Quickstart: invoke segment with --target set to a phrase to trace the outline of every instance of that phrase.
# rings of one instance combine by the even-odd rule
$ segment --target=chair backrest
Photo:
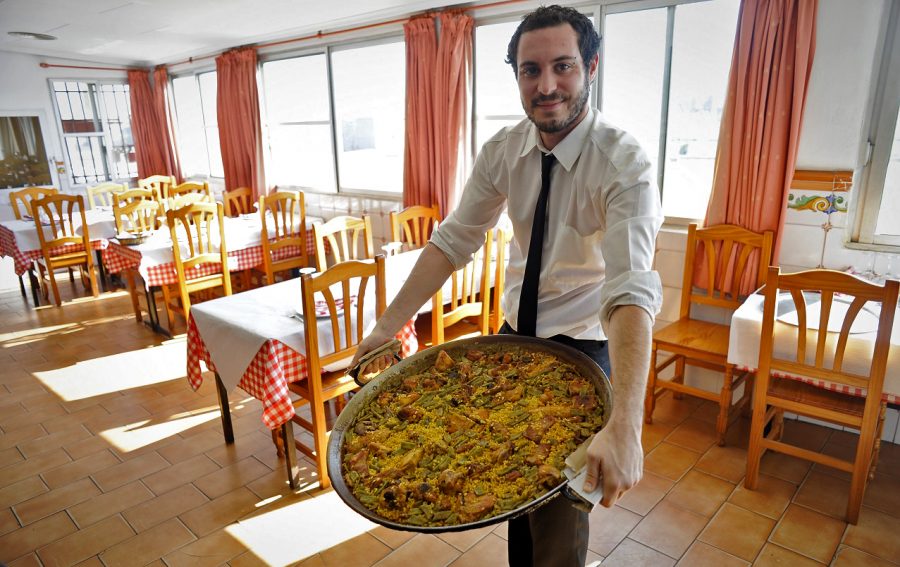
[[[769,231],[759,234],[734,225],[718,225],[699,229],[696,224],[690,224],[685,259],[680,313],[680,317],[684,318],[690,315],[691,304],[703,304],[735,310],[741,305],[743,298],[740,293],[741,283],[749,266],[750,257],[759,257],[755,288],[759,288],[765,280],[765,268],[771,263],[772,253],[773,233]],[[707,274],[706,287],[701,288],[693,286],[693,275],[695,259],[702,254],[705,259]]]
[[[79,195],[52,194],[45,197],[33,200],[31,204],[35,224],[41,247],[45,254],[51,249],[70,244],[83,244],[86,250],[90,250],[90,238],[84,212],[84,198]]]
[[[323,224],[317,224],[313,226],[316,248],[316,269],[323,272],[330,264],[326,260],[326,241],[328,245],[328,249],[333,259],[330,265],[349,260],[370,259],[374,257],[374,249],[370,217],[365,215],[361,218],[346,216],[338,216]]]
[[[212,196],[208,183],[205,181],[201,183],[191,182],[185,182],[181,184],[169,187],[168,196],[170,198],[180,195],[192,193],[197,193],[205,195],[208,197]]]
[[[770,372],[809,377],[868,391],[865,411],[869,411],[869,401],[877,407],[880,402],[892,328],[898,302],[898,282],[890,279],[882,286],[869,283],[850,274],[829,270],[814,270],[782,275],[778,267],[770,267],[766,281],[758,376],[767,381]],[[876,311],[878,320],[875,342],[856,339],[850,334],[862,314],[874,318]],[[843,368],[847,351],[854,353],[846,359],[871,361],[867,373],[852,372]],[[776,355],[774,345],[776,338],[781,349],[792,354],[785,358]],[[829,327],[829,319],[840,324]],[[791,322],[780,321],[790,315]]]
[[[390,212],[391,238],[392,242],[405,242],[408,249],[416,249],[424,247],[427,243],[433,231],[441,220],[438,206],[434,205],[430,207],[417,205],[408,207],[399,212]]]
[[[261,220],[261,237],[265,270],[270,283],[274,271],[280,271],[294,268],[307,267],[309,263],[307,248],[307,237],[304,193],[299,191],[279,191],[266,196],[260,196],[258,207]]]
[[[174,176],[160,175],[154,175],[140,180],[138,180],[138,187],[144,189],[149,189],[153,191],[154,199],[161,202],[169,198],[169,189],[176,184]]]
[[[101,206],[112,207],[115,193],[120,193],[128,190],[127,184],[122,184],[109,182],[105,182],[95,186],[87,187],[86,191],[88,196],[88,201],[91,209]]]
[[[198,202],[176,209],[167,211],[166,216],[172,239],[175,263],[181,277],[182,271],[204,263],[221,263],[225,272],[228,273],[227,252],[224,237],[224,211],[221,203]],[[187,247],[187,252],[182,252],[178,241],[183,242]],[[218,245],[219,251],[215,250]]]
[[[21,220],[24,215],[33,216],[31,204],[35,199],[39,199],[46,196],[58,194],[60,190],[50,187],[30,187],[9,193],[13,211],[16,219]]]
[[[492,308],[490,318],[490,329],[492,333],[498,333],[500,328],[504,324],[505,317],[502,305],[502,296],[505,289],[505,280],[506,266],[508,261],[509,247],[510,242],[513,236],[513,232],[511,228],[504,228],[498,227],[494,229],[495,240],[494,241],[495,250],[494,254],[495,260],[494,282],[492,300]]]
[[[432,298],[432,341],[434,345],[444,343],[444,330],[466,317],[477,317],[479,330],[482,335],[487,335],[489,330],[489,317],[490,303],[489,299],[490,269],[494,232],[489,230],[485,235],[484,245],[476,251],[472,259],[462,268],[453,272],[450,276],[451,289],[448,297],[441,288]]]
[[[316,310],[316,300],[324,301],[331,327],[331,335],[334,339],[334,348],[322,354],[318,337],[318,322],[316,316],[304,316],[304,322],[308,371],[311,376],[320,373],[323,367],[346,361],[348,365],[366,331],[363,317],[366,301],[375,301],[375,317],[380,317],[386,307],[384,257],[379,254],[374,260],[360,261],[345,261],[321,272],[301,275],[301,283],[304,314],[314,314]]]
[[[159,225],[159,217],[162,213],[159,202],[155,200],[152,190],[146,189],[131,189],[112,194],[112,204],[117,233],[130,232],[144,232],[157,229]],[[152,214],[154,218],[146,218]]]
[[[253,212],[253,206],[252,191],[250,187],[240,187],[230,191],[226,191],[223,196],[224,209],[226,214],[230,217],[235,217],[242,214],[249,214]]]

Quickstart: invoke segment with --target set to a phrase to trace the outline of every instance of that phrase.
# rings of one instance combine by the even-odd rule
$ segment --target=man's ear
[[[599,63],[599,54],[595,54],[591,61],[589,65],[589,72],[590,82],[594,82]]]

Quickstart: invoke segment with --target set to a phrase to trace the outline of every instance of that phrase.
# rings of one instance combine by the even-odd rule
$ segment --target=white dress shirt
[[[638,305],[654,317],[661,307],[662,289],[658,274],[652,270],[656,236],[663,219],[657,188],[647,156],[633,137],[606,122],[599,113],[592,110],[552,151],[559,163],[552,169],[538,299],[536,336],[549,337],[560,334],[579,339],[604,340],[610,312],[619,305]],[[527,119],[512,127],[504,128],[483,145],[457,208],[442,222],[430,240],[442,250],[456,269],[463,267],[483,243],[484,233],[495,225],[505,205],[513,228],[503,301],[506,320],[516,329],[520,296],[534,214],[541,183],[541,152],[545,152],[536,127]]]

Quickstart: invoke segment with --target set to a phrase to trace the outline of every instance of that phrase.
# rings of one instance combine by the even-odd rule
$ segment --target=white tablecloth
[[[33,219],[3,221],[3,225],[11,231],[15,237],[16,245],[20,251],[25,252],[40,249],[40,243],[35,224]],[[111,211],[103,209],[90,209],[85,211],[85,216],[91,240],[107,239],[113,237],[116,233],[114,218]],[[82,234],[81,216],[76,214],[73,218],[73,223],[77,234]]]
[[[734,314],[731,321],[729,343],[728,362],[745,369],[758,369],[764,297],[753,293]],[[846,371],[863,375],[868,374],[875,333],[871,332],[849,334],[843,367]],[[895,403],[900,402],[900,312],[895,316],[883,391],[888,402]],[[774,353],[777,357],[794,359],[796,355],[797,339],[797,327],[793,324],[780,322],[790,320],[791,313],[779,313],[775,331]],[[815,355],[814,337],[810,336],[807,341],[807,356],[811,357]],[[825,366],[830,367],[834,355],[826,348]],[[869,304],[865,307],[877,314],[879,306]],[[862,312],[859,317],[864,317],[866,312]],[[820,382],[810,379],[805,381]]]

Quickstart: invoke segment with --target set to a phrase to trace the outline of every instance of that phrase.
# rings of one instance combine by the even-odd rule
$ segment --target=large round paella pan
[[[349,506],[368,519],[394,529],[427,532],[462,531],[505,521],[543,505],[567,486],[559,459],[606,424],[612,405],[611,386],[597,363],[575,349],[549,340],[511,335],[493,335],[450,342],[421,351],[390,367],[354,395],[336,421],[329,440],[327,455],[328,472],[334,489]],[[525,380],[550,374],[563,385],[547,386]],[[489,372],[477,364],[496,362]]]

